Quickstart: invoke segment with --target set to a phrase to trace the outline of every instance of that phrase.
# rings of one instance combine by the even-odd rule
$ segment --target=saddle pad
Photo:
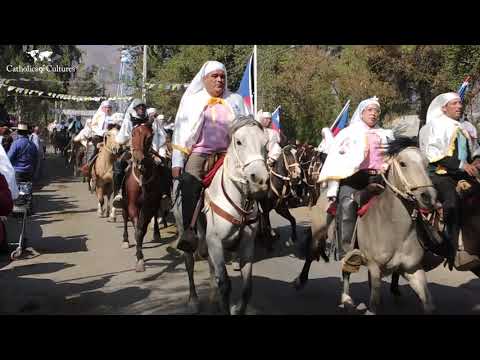
[[[204,177],[202,181],[203,187],[208,188],[212,181],[215,175],[218,170],[223,164],[223,163],[225,156],[226,155],[222,154],[215,163],[213,167]]]
[[[361,217],[365,215],[370,207],[373,205],[377,197],[378,196],[374,196],[367,200],[369,201],[357,210],[357,215]],[[337,204],[333,202],[327,210],[327,214],[328,213],[333,216],[336,216]]]

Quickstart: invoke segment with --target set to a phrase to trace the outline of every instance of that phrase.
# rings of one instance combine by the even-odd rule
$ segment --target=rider
[[[210,156],[226,152],[230,142],[229,127],[237,115],[247,115],[242,96],[228,91],[226,67],[221,63],[216,61],[207,61],[193,79],[182,98],[176,116],[172,144],[173,148],[172,161],[172,176],[174,180],[174,194],[179,186],[182,192],[182,207],[183,227],[184,231],[177,245],[178,249],[193,253],[196,249],[198,242],[195,232],[190,227],[196,206],[200,198],[204,173],[204,166]],[[180,176],[184,168],[180,183]]]
[[[36,146],[28,137],[29,134],[28,125],[20,123],[17,129],[17,137],[9,149],[8,154],[9,159],[15,170],[15,174],[17,182],[31,182],[35,171],[38,159],[38,152]]]
[[[94,151],[92,155],[88,161],[89,163],[89,173],[90,173],[99,150],[99,144],[103,142],[103,137],[111,119],[112,111],[112,103],[107,100],[102,102],[99,108],[94,116],[90,125],[92,132],[93,136],[91,140],[94,146]]]
[[[129,142],[131,138],[133,128],[147,122],[148,118],[146,114],[146,105],[144,101],[139,99],[134,99],[127,110],[122,123],[120,130],[116,136],[116,142],[120,144],[130,146]],[[129,150],[125,150],[122,155],[118,157],[113,166],[114,176],[113,182],[114,184],[114,194],[116,194],[113,200],[113,206],[116,208],[122,208],[123,206],[122,186],[125,175],[125,170],[128,165]]]
[[[379,175],[386,167],[382,152],[380,147],[393,137],[392,131],[382,129],[378,124],[380,113],[380,105],[377,98],[373,97],[360,102],[352,118],[349,126],[344,129],[334,138],[321,171],[318,182],[328,182],[327,195],[329,202],[329,207],[333,202],[337,202],[336,224],[337,228],[337,242],[338,246],[337,257],[341,260],[352,247],[352,239],[357,216],[358,202],[357,204],[355,193],[366,188],[375,191],[383,188]]]
[[[68,127],[68,131],[72,138],[77,135],[78,135],[81,130],[82,130],[83,126],[81,122],[79,117],[77,117],[71,121]]]
[[[458,181],[465,180],[475,183],[475,179],[479,174],[480,162],[476,161],[472,162],[472,157],[475,148],[469,132],[464,129],[458,120],[461,118],[463,106],[460,96],[453,92],[439,95],[432,102],[427,110],[426,124],[420,131],[419,136],[420,148],[429,160],[429,172],[433,183],[438,192],[438,197],[443,207],[443,214],[445,225],[444,236],[448,239],[449,253],[447,260],[450,270],[453,268],[458,242],[460,228],[459,199],[456,189]]]
[[[264,129],[264,133],[267,135],[268,141],[267,146],[268,154],[267,163],[271,168],[281,155],[282,149],[279,144],[281,140],[280,137],[279,132],[271,128],[272,116],[270,112],[264,112],[260,110],[257,116],[258,121],[261,123]]]
[[[166,140],[167,136],[166,132],[163,127],[164,115],[158,113],[157,109],[153,108],[148,108],[147,113],[149,119],[152,123],[153,136],[152,146],[153,150],[157,152],[162,158],[167,158],[167,149]]]

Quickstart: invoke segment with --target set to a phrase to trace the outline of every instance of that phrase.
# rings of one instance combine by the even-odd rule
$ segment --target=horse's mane
[[[251,115],[245,116],[241,115],[243,116],[238,116],[233,122],[233,123],[230,128],[230,137],[232,137],[235,132],[242,127],[247,126],[257,126],[261,129],[263,130],[263,128],[261,124],[255,120],[253,116]]]
[[[397,136],[394,140],[389,141],[385,148],[384,148],[386,157],[387,156],[392,157],[398,154],[403,150],[408,147],[417,147],[418,149],[418,138],[416,137]]]

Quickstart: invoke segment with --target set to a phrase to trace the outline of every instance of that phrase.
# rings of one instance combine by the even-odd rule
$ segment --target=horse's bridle
[[[281,193],[277,190],[272,181],[272,177],[270,175],[270,186],[272,190],[278,198],[278,203],[284,199],[287,195],[287,188],[288,190],[287,182],[290,187],[290,194],[295,197],[297,197],[293,190],[293,186],[291,182],[292,172],[291,168],[295,166],[300,166],[295,154],[291,153],[294,159],[293,163],[289,164],[286,158],[285,151],[285,147],[282,151],[282,156],[284,164],[288,174],[288,176],[284,176],[276,172],[272,169],[270,169],[270,174],[282,180],[282,188]]]
[[[383,172],[381,174],[382,178],[387,186],[391,189],[396,196],[406,201],[411,205],[413,205],[414,208],[411,214],[412,219],[416,219],[418,212],[418,200],[413,192],[422,188],[434,188],[433,183],[414,186],[412,186],[401,170],[401,167],[396,157],[392,157],[390,161],[391,168],[397,174],[402,185],[403,189],[400,189],[387,180],[387,178]],[[417,150],[417,148],[412,146],[404,149],[411,148]]]
[[[139,185],[141,187],[148,184],[153,180],[155,176],[155,172],[153,170],[151,176],[145,181],[143,181],[143,174],[138,164],[138,160],[133,156],[135,150],[136,151],[142,151],[144,158],[148,158],[148,155],[154,153],[152,154],[156,154],[159,156],[151,147],[151,146],[147,149],[144,145],[142,150],[134,148],[132,144],[131,153],[132,151],[132,174],[134,178]],[[137,128],[137,127],[145,125],[146,124],[139,124],[135,126],[134,126],[132,130],[132,137],[133,135],[133,129]],[[137,168],[141,176],[141,178],[138,177],[135,172]]]

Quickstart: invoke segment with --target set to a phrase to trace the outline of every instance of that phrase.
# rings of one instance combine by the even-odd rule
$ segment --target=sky
[[[108,82],[116,80],[120,67],[120,51],[121,45],[76,45],[84,54],[82,58],[87,68],[88,66],[94,65],[104,69],[102,72],[104,79]],[[115,95],[116,88],[115,84],[107,83],[105,88],[110,95]]]

